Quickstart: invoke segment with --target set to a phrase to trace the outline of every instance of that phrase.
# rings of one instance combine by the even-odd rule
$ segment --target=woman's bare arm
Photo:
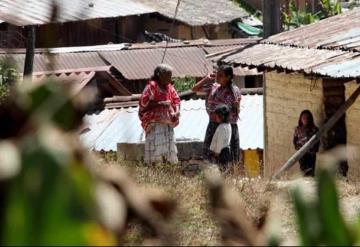
[[[213,74],[209,74],[198,82],[192,87],[192,91],[194,92],[198,92],[202,90],[203,86],[207,83],[214,81],[215,77]]]

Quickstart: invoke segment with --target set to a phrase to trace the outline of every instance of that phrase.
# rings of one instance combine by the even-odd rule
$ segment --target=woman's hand
[[[167,101],[161,101],[157,102],[158,105],[163,106],[171,106],[171,101],[169,100],[165,100]]]
[[[181,107],[177,106],[175,108],[171,113],[171,116],[175,121],[178,117],[179,119],[180,113],[180,108]]]
[[[204,79],[208,81],[212,81],[215,80],[216,76],[216,74],[214,73],[209,73],[208,75],[203,78]]]
[[[180,116],[180,111],[175,111],[177,112],[172,112],[171,115],[172,117],[177,118]]]
[[[215,79],[215,74],[213,73],[209,73],[208,75],[203,78],[193,86],[192,91],[196,92],[201,91],[201,90],[206,83],[213,82]]]

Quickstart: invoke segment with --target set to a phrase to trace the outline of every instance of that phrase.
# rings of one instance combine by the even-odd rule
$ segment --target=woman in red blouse
[[[209,116],[209,122],[206,133],[204,143],[204,158],[211,161],[212,154],[210,150],[210,145],[214,134],[219,124],[216,117],[215,110],[217,106],[224,104],[230,108],[230,118],[229,118],[232,130],[231,141],[230,145],[231,149],[231,157],[233,162],[236,162],[240,160],[240,151],[239,134],[237,122],[239,117],[241,94],[240,90],[233,82],[233,70],[231,66],[223,65],[218,68],[216,76],[210,75],[202,79],[191,89],[196,92],[201,91],[207,93],[206,106],[207,112]]]
[[[164,162],[177,163],[177,150],[174,138],[174,128],[179,124],[180,108],[180,99],[175,89],[171,83],[172,73],[172,69],[169,65],[161,64],[155,68],[154,75],[145,88],[139,102],[139,116],[146,135],[145,150],[145,162],[147,163]]]

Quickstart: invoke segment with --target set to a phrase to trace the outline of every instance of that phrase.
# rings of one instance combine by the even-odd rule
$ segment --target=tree
[[[15,68],[12,67],[8,61],[4,60],[0,60],[0,104],[6,99],[9,94],[10,90],[9,85],[10,85],[15,81],[17,80],[19,75],[18,74]]]
[[[289,13],[283,12],[284,22],[285,26],[289,29],[292,27],[295,28],[313,23],[319,20],[332,16],[340,14],[342,11],[340,1],[336,0],[321,0],[320,2],[321,6],[321,10],[316,13],[312,13],[308,5],[305,10],[300,10],[296,5],[293,0],[289,2]]]

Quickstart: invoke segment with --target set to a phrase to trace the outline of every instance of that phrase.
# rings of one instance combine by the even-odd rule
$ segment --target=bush
[[[196,81],[193,77],[189,77],[187,76],[184,78],[175,78],[173,79],[175,90],[176,88],[177,92],[183,92],[191,89],[194,85]]]

